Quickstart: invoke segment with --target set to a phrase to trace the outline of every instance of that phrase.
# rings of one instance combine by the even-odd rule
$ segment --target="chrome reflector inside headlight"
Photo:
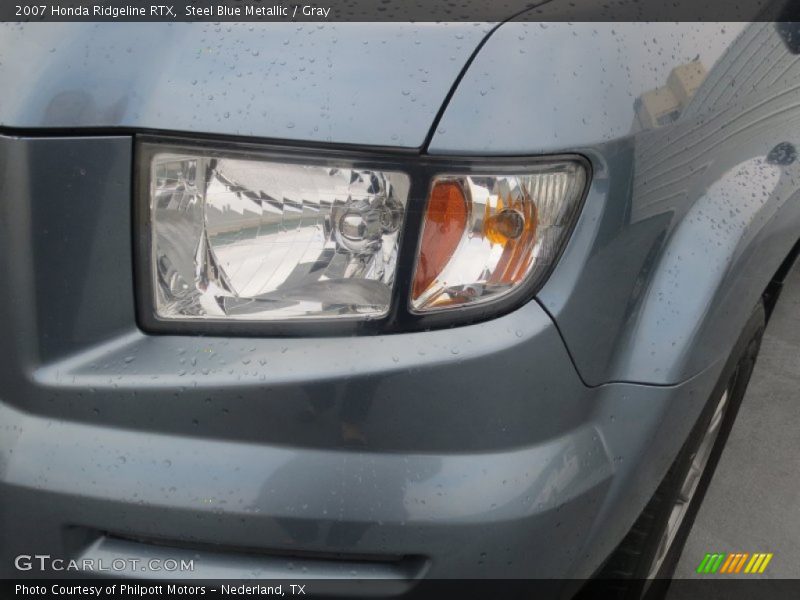
[[[192,153],[164,150],[151,154],[149,183],[152,270],[156,317],[168,320],[225,319],[264,321],[303,319],[379,318],[389,310],[409,189],[409,177],[403,173],[318,164],[302,164],[235,155]]]

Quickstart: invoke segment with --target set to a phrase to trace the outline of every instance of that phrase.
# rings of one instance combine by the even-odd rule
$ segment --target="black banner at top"
[[[3,0],[0,4],[0,22],[66,22],[70,21],[101,22],[111,21],[174,22],[207,21],[296,22],[449,21],[471,21],[494,22],[508,20],[585,22],[590,21],[785,21],[800,20],[800,3],[796,0],[664,0],[434,0],[371,0],[321,1],[302,3],[265,0]]]

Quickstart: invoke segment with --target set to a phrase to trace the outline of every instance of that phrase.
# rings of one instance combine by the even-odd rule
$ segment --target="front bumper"
[[[217,338],[145,335],[136,328],[131,261],[130,182],[132,139],[131,138],[0,139],[1,192],[0,275],[12,292],[0,300],[0,500],[0,576],[61,576],[58,571],[17,571],[13,560],[19,555],[48,554],[68,559],[128,554],[169,559],[186,552],[195,558],[194,577],[254,577],[328,576],[338,573],[410,579],[417,577],[589,577],[625,533],[672,461],[716,379],[716,365],[681,385],[656,387],[620,383],[588,388],[582,383],[551,319],[535,301],[493,321],[448,330],[346,338]]]

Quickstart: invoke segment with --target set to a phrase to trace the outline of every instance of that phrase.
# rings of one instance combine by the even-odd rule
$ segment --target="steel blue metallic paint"
[[[489,28],[483,25],[353,25],[285,27],[274,25],[53,25],[0,27],[0,128],[0,282],[0,497],[0,575],[17,577],[11,558],[24,550],[59,550],[72,557],[130,552],[161,556],[149,539],[216,547],[202,553],[206,575],[254,569],[289,577],[300,564],[320,575],[369,555],[391,576],[589,577],[611,552],[652,494],[700,414],[746,317],[800,234],[795,143],[800,143],[800,64],[772,25],[660,24],[505,24],[490,36],[435,124],[448,90]],[[451,329],[363,337],[254,338],[147,335],[136,328],[131,223],[134,131],[155,129],[236,136],[418,148],[434,127],[429,153],[473,156],[573,152],[586,155],[595,170],[588,197],[569,244],[537,300],[491,321]],[[672,69],[692,63],[697,56],[707,72],[675,110],[656,114]],[[241,549],[272,551],[256,564]],[[389,566],[398,555],[410,559],[395,573]],[[340,557],[321,566],[314,557]]]
[[[488,24],[452,23],[445,24],[363,23],[304,24],[284,23],[160,23],[144,25],[133,23],[48,23],[23,26],[7,23],[0,25],[0,79],[15,89],[0,102],[0,127],[35,128],[140,128],[278,139],[409,147],[421,147],[434,117],[467,58],[492,26]]]

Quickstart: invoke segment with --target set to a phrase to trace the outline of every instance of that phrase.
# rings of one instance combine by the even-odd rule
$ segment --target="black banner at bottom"
[[[337,598],[468,599],[575,599],[629,597],[625,594],[633,587],[641,594],[658,598],[664,595],[669,600],[725,599],[732,600],[757,598],[761,600],[800,598],[800,580],[776,579],[713,578],[664,581],[632,581],[530,580],[510,579],[502,580],[480,579],[403,581],[397,580],[342,579],[332,580],[309,579],[283,580],[201,580],[176,582],[108,579],[22,580],[0,580],[0,598],[51,598],[55,600],[82,598],[170,599],[175,598]]]

